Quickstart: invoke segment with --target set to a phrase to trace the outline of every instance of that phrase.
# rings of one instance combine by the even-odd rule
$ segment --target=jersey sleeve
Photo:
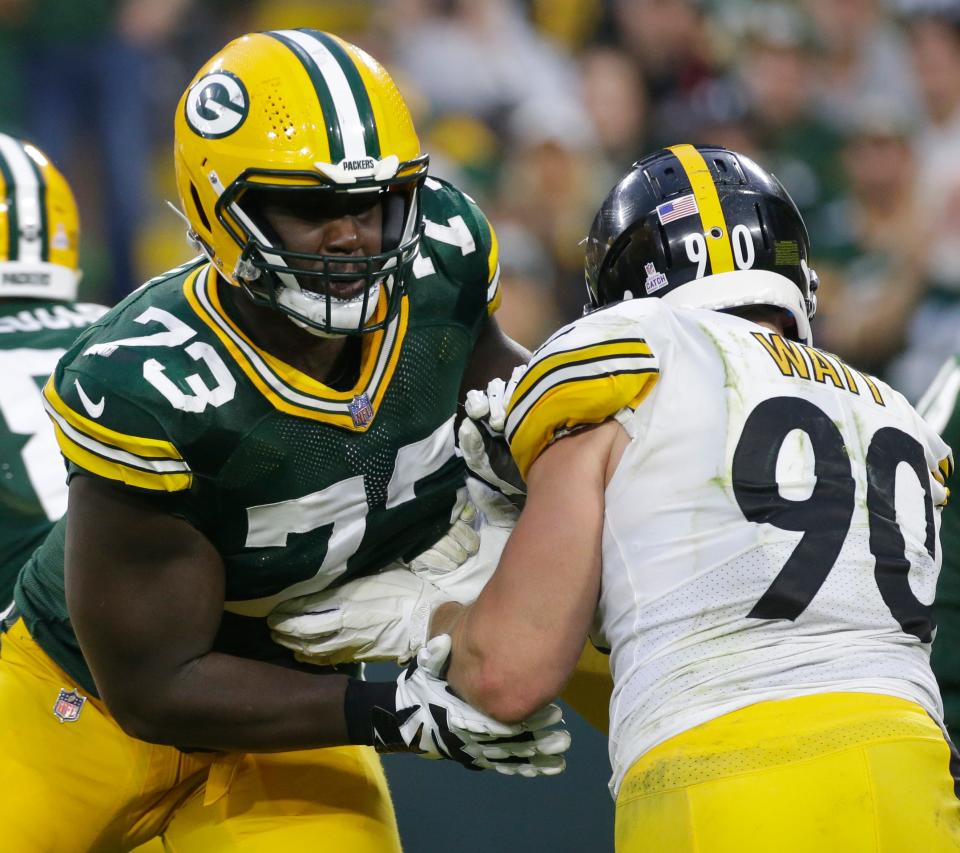
[[[951,448],[956,447],[960,438],[960,356],[952,356],[945,363],[917,405],[917,411],[924,422],[919,431],[926,436],[927,455],[936,458],[937,466],[930,466],[936,480],[945,487],[953,471],[953,454]],[[944,503],[950,489],[945,489]]]
[[[626,408],[635,409],[654,387],[659,375],[658,358],[639,331],[637,323],[618,321],[607,312],[599,312],[561,329],[537,351],[515,385],[507,410],[506,437],[520,472],[525,478],[533,462],[554,439],[579,426],[601,423]]]
[[[429,177],[424,186],[424,237],[430,246],[429,254],[457,279],[472,287],[482,290],[483,303],[486,307],[485,317],[491,316],[500,307],[501,299],[499,248],[496,233],[483,212],[471,197],[444,181]]]
[[[188,462],[157,421],[138,404],[123,393],[124,383],[116,379],[109,381],[92,370],[82,370],[62,361],[43,389],[44,406],[52,422],[59,447],[66,460],[69,474],[86,473],[149,492],[181,492],[190,488],[193,476]]]

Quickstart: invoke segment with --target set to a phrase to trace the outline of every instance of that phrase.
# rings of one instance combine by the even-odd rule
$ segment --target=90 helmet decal
[[[175,161],[180,201],[190,225],[189,235],[229,283],[242,287],[256,302],[282,312],[301,327],[320,335],[356,334],[384,328],[398,312],[409,270],[416,256],[423,227],[418,195],[427,173],[428,156],[422,153],[408,108],[394,82],[378,62],[357,47],[327,33],[303,29],[255,33],[233,41],[206,63],[183,95],[175,119]],[[316,210],[320,218],[367,202],[380,205],[382,220],[381,251],[372,255],[327,255],[286,250],[261,213],[263,200],[285,195],[298,210]],[[364,283],[357,296],[337,297],[337,283]]]
[[[81,276],[78,266],[79,219],[74,195],[64,177],[41,151],[31,144],[0,133],[0,293],[0,297],[23,297],[75,301]]]
[[[678,306],[726,310],[749,305],[771,305],[788,311],[796,324],[795,338],[807,344],[811,341],[810,321],[816,311],[817,276],[808,266],[809,238],[798,209],[779,181],[748,158],[724,148],[681,144],[661,150],[638,161],[609,193],[595,218],[586,245],[585,274],[589,300],[587,311],[627,298],[657,297]]]

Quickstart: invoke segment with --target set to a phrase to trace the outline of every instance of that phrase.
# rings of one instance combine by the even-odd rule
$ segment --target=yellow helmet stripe
[[[667,148],[676,156],[688,178],[699,209],[699,213],[708,251],[711,274],[735,271],[731,241],[713,177],[701,153],[691,144],[680,144]]]

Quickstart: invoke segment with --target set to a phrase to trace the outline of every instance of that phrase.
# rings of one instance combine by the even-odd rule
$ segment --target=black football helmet
[[[679,306],[726,310],[749,305],[770,305],[788,311],[797,326],[792,336],[804,343],[811,342],[810,321],[816,311],[817,276],[808,266],[809,236],[796,205],[778,179],[745,156],[721,147],[683,145],[662,149],[639,160],[608,194],[595,218],[586,245],[585,274],[589,300],[587,311],[624,299],[657,297]]]

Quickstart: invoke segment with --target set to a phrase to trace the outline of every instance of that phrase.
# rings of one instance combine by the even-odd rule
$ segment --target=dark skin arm
[[[212,543],[188,523],[174,517],[152,502],[88,476],[78,476],[71,481],[65,559],[67,602],[73,625],[102,697],[124,731],[140,739],[190,748],[265,752],[348,744],[343,708],[347,676],[311,674],[211,651],[224,605],[224,565]],[[483,388],[495,376],[508,377],[514,366],[525,362],[529,353],[509,339],[492,318],[482,330],[462,384],[462,397],[471,387]]]
[[[348,744],[343,708],[347,676],[315,675],[211,651],[224,604],[224,566],[212,543],[189,524],[101,480],[79,475],[70,484],[65,564],[67,602],[76,633],[103,700],[126,733],[143,740],[189,748],[265,752]]]
[[[508,380],[515,366],[527,363],[530,357],[530,352],[505,334],[494,317],[490,317],[484,326],[474,347],[461,384],[459,399],[462,405],[468,391],[472,389],[485,389],[491,380],[498,377]]]

